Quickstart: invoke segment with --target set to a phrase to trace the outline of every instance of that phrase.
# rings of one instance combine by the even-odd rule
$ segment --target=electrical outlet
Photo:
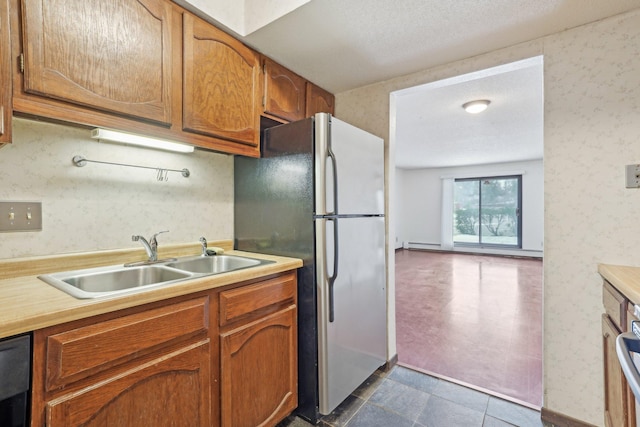
[[[626,188],[640,188],[640,164],[634,164],[632,165],[626,165]]]
[[[42,231],[42,202],[8,201],[0,201],[0,232]]]

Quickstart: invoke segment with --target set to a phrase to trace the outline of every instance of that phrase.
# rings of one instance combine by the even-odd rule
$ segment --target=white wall
[[[308,2],[311,0],[176,0],[177,3],[208,21],[218,23],[241,36],[245,36],[276,20]]]
[[[522,251],[533,251],[529,255],[541,256],[543,247],[543,216],[544,212],[543,199],[543,164],[541,159],[536,161],[520,162],[449,168],[411,169],[403,171],[403,183],[395,185],[399,192],[398,201],[400,212],[398,219],[400,233],[403,237],[404,246],[419,247],[415,243],[440,246],[441,241],[441,229],[442,177],[457,178],[491,176],[522,173],[522,213]],[[519,252],[502,250],[501,252]]]
[[[148,237],[159,230],[171,230],[158,238],[159,244],[197,242],[200,235],[212,239],[233,239],[233,156],[200,151],[188,155],[100,142],[90,139],[90,130],[14,118],[13,142],[0,150],[0,201],[27,200],[42,201],[43,230],[39,232],[0,233],[0,258],[9,258],[134,247],[141,246],[130,239],[134,233]],[[91,163],[81,168],[73,165],[72,158],[76,155],[83,155],[88,159],[156,166],[175,169],[188,168],[192,175],[184,179],[180,174],[170,173],[168,182],[157,182],[155,170],[137,169]]]
[[[640,266],[640,257],[637,247],[640,234],[640,192],[624,188],[624,164],[640,163],[640,32],[640,9],[532,41],[339,94],[336,98],[336,116],[389,140],[389,94],[394,91],[544,54],[545,103],[544,108],[544,333],[544,406],[549,409],[599,426],[603,425],[603,378],[600,316],[603,311],[601,296],[602,281],[597,272],[597,263]]]
[[[405,216],[403,198],[404,198],[402,190],[405,188],[405,170],[396,168],[395,171],[396,173],[395,178],[394,204],[395,208],[396,218],[394,229],[390,231],[391,239],[394,243],[395,249],[402,248],[403,242],[408,240],[404,232],[404,227],[403,225]]]

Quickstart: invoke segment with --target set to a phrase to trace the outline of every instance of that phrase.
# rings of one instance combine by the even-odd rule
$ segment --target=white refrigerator
[[[299,405],[297,414],[315,423],[320,415],[330,413],[379,367],[387,362],[385,237],[384,194],[384,145],[382,139],[321,112],[310,118],[264,130],[262,141],[262,159],[236,157],[234,166],[235,184],[235,249],[303,258],[303,266],[298,273],[298,329]]]

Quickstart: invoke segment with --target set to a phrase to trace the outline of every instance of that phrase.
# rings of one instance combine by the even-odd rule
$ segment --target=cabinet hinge
[[[22,73],[24,73],[24,55],[22,52],[19,57],[19,61],[20,71]]]

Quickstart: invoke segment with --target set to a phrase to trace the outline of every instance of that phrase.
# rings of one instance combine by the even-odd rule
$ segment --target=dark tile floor
[[[396,252],[396,319],[397,349],[399,363],[427,373],[469,385],[537,407],[542,404],[542,261],[537,259],[513,258],[454,253],[400,250]]]
[[[322,427],[519,427],[543,427],[539,412],[465,387],[400,366],[396,366],[388,373],[377,371],[331,414],[322,418],[318,425]],[[308,427],[312,424],[292,415],[277,427]]]

